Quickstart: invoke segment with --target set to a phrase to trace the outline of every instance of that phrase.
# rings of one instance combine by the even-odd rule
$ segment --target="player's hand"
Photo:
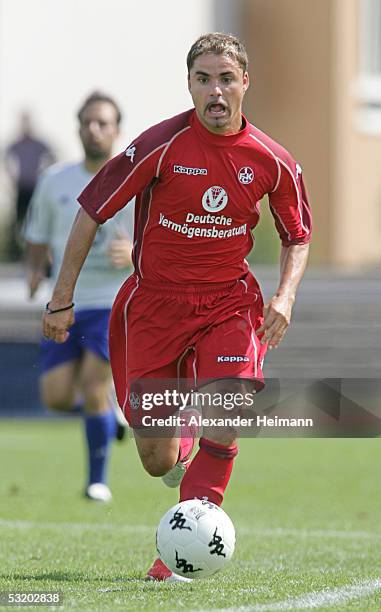
[[[288,296],[274,296],[269,303],[264,306],[263,317],[264,315],[264,321],[261,327],[256,332],[257,335],[263,334],[261,341],[262,345],[267,342],[270,349],[277,348],[279,344],[282,340],[287,330],[291,320],[291,315],[294,299]]]
[[[63,343],[68,339],[69,335],[68,329],[73,325],[75,318],[73,309],[51,314],[44,312],[43,319],[43,334],[46,339],[51,339],[58,343]],[[55,305],[51,302],[49,306],[53,309],[61,307],[59,305]]]
[[[131,243],[127,238],[123,237],[118,237],[111,242],[109,248],[108,252],[108,256],[112,264],[115,268],[120,269],[125,268],[131,266],[132,260],[131,253],[132,247]]]

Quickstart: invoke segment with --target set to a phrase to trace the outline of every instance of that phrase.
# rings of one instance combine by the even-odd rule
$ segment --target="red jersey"
[[[260,216],[259,202],[265,194],[269,194],[270,206],[282,244],[286,246],[310,242],[311,216],[300,168],[286,150],[243,118],[243,128],[239,133],[225,136],[213,134],[200,123],[194,108],[146,130],[123,152],[107,163],[80,195],[79,202],[97,223],[104,223],[136,196],[133,260],[137,275],[147,280],[166,283],[207,283],[226,282],[240,278],[248,271],[248,265],[245,259],[253,245],[251,230],[257,225]]]

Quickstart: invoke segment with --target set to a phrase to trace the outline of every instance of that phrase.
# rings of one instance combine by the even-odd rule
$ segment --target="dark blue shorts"
[[[70,335],[67,341],[59,345],[52,340],[42,339],[40,346],[40,372],[44,373],[61,364],[81,358],[85,351],[89,351],[107,361],[109,360],[108,334],[109,319],[111,310],[109,309],[91,309],[87,310],[82,310],[75,313],[75,324],[69,329]]]

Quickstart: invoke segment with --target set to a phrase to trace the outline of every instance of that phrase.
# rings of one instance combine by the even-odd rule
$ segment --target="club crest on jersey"
[[[202,205],[205,210],[209,212],[216,212],[220,211],[225,208],[228,202],[228,196],[226,192],[222,187],[218,186],[212,186],[205,191],[202,198]]]
[[[130,392],[129,395],[129,402],[132,409],[136,410],[140,407],[140,403],[141,403],[139,394],[135,392]]]
[[[238,172],[238,178],[241,183],[245,185],[247,185],[253,182],[254,178],[254,173],[253,168],[245,166],[247,167],[242,167]]]
[[[131,145],[126,149],[125,154],[125,156],[130,158],[132,163],[134,162],[134,158],[136,150],[136,146],[135,145]]]

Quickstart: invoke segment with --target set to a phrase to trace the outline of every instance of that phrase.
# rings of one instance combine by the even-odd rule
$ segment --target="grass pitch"
[[[110,483],[115,498],[110,505],[97,505],[81,497],[84,465],[81,422],[77,421],[2,421],[0,427],[0,591],[61,591],[64,598],[63,610],[162,610],[224,610],[246,612],[258,610],[381,610],[381,445],[379,439],[267,439],[243,440],[224,506],[236,526],[237,544],[232,564],[213,578],[188,584],[168,584],[148,583],[141,580],[155,555],[154,544],[155,528],[162,514],[177,501],[177,492],[166,488],[159,479],[149,478],[140,465],[133,442],[116,444],[113,449]]]

